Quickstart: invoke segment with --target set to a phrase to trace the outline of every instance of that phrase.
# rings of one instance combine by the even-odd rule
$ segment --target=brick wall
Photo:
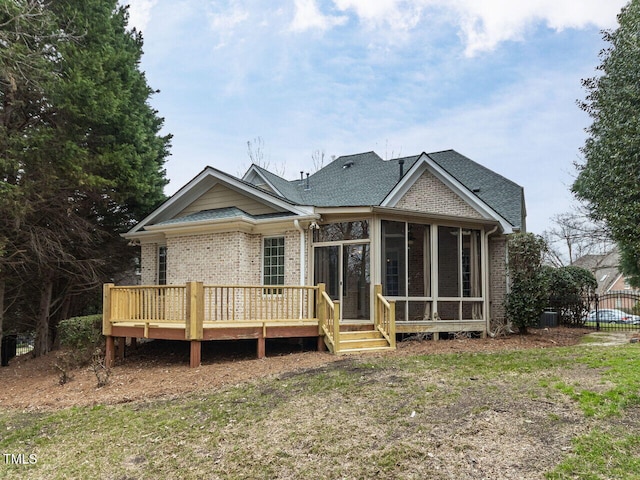
[[[141,285],[155,285],[157,282],[157,265],[158,245],[154,243],[155,244],[141,244]]]
[[[455,216],[461,216],[469,218],[482,218],[480,214],[470,206],[460,197],[451,190],[431,173],[425,172],[414,184],[400,200],[396,206],[398,208],[424,212]]]
[[[493,235],[489,237],[489,267],[490,275],[489,279],[490,297],[490,310],[491,320],[493,324],[502,324],[505,319],[505,312],[503,303],[507,292],[506,250],[506,244],[507,236],[503,235]]]
[[[189,281],[199,281],[210,284],[262,285],[262,275],[263,235],[238,232],[226,232],[222,233],[183,236],[167,239],[167,284],[183,284]],[[284,232],[285,242],[285,284],[298,286],[300,277],[300,236],[297,230]],[[141,254],[143,284],[157,284],[157,244],[142,245]]]

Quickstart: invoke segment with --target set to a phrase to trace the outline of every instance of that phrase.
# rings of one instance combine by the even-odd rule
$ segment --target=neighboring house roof
[[[612,250],[605,254],[590,254],[582,256],[574,261],[573,265],[587,269],[593,273],[598,283],[598,293],[602,294],[610,291],[622,276],[619,269],[620,258],[618,250],[614,247]]]
[[[256,165],[252,165],[242,179],[237,178],[211,167],[206,168],[172,197],[132,229],[126,237],[145,230],[145,226],[173,226],[177,223],[212,221],[239,217],[256,220],[258,216],[228,205],[223,208],[207,209],[180,215],[184,208],[218,183],[275,208],[276,216],[318,216],[313,212],[315,207],[394,207],[396,203],[425,171],[429,171],[449,187],[486,218],[500,223],[505,231],[524,230],[526,212],[522,187],[453,150],[431,153],[383,161],[374,151],[339,157],[307,178],[288,181]]]

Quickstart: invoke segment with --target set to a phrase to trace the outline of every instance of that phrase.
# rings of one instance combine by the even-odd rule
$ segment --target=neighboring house
[[[504,320],[503,300],[507,291],[506,242],[508,234],[525,230],[524,188],[452,150],[388,160],[384,160],[373,152],[339,157],[315,173],[290,182],[254,164],[241,179],[209,166],[123,236],[141,246],[141,283],[177,285],[190,281],[229,285],[315,285],[323,282],[331,299],[340,301],[342,321],[370,321],[374,305],[374,284],[381,284],[384,297],[395,301],[397,333],[476,331],[487,334],[492,322]]]
[[[597,292],[600,298],[599,304],[599,308],[612,308],[623,309],[630,312],[640,298],[640,289],[631,286],[620,269],[619,265],[620,263],[619,253],[616,247],[607,253],[599,255],[586,255],[576,260],[573,265],[585,268],[593,273],[598,283]]]

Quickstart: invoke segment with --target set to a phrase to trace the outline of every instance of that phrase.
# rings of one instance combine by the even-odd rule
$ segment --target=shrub
[[[555,269],[553,268],[546,270],[548,277],[549,299],[549,306],[559,313],[560,322],[566,325],[578,326],[583,325],[589,309],[589,299],[594,293],[597,287],[597,283],[596,279],[592,273],[584,268],[573,266],[566,266]]]
[[[536,325],[547,303],[547,278],[542,268],[542,255],[546,248],[546,243],[540,236],[529,233],[517,233],[510,236],[508,242],[508,270],[511,282],[511,289],[505,300],[505,311],[508,319],[519,329],[520,333],[527,333],[528,327]]]
[[[96,352],[102,352],[104,339],[102,335],[102,315],[89,315],[91,316],[75,317],[61,321],[58,326],[58,332],[60,340],[60,345],[65,349],[57,354],[57,362],[55,366],[60,372],[60,383],[64,384],[73,378],[70,373],[74,368],[96,362],[97,357]]]
[[[91,348],[91,355],[96,347],[100,346],[103,341],[102,332],[102,315],[88,315],[90,316],[75,317],[61,321],[58,326],[58,331],[61,346],[77,350]]]

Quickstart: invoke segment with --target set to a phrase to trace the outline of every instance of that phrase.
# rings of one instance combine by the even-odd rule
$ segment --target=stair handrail
[[[322,325],[322,328],[325,334],[325,337],[333,347],[333,353],[338,353],[340,346],[339,340],[340,336],[340,328],[339,324],[340,316],[340,305],[339,301],[333,301],[323,288],[320,292],[321,309],[323,309],[325,313],[325,319]]]
[[[395,301],[388,301],[382,294],[382,285],[375,285],[374,289],[375,297],[374,322],[374,327],[385,337],[388,342],[390,347],[394,349],[396,348],[396,336],[395,313]]]

